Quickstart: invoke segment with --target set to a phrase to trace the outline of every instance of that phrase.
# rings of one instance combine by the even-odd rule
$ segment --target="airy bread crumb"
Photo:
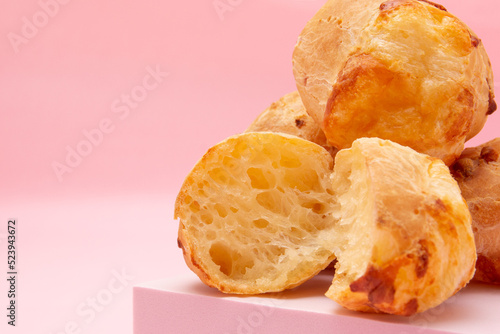
[[[319,145],[294,136],[266,132],[256,133],[247,133],[231,137],[211,148],[196,165],[186,179],[176,201],[175,217],[180,219],[179,242],[188,266],[207,284],[225,292],[239,294],[251,294],[280,291],[294,287],[312,277],[327,266],[335,257],[332,251],[334,215],[336,205],[330,178],[333,160],[329,153]]]

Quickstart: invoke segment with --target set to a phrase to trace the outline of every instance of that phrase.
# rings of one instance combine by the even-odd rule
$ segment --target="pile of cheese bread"
[[[335,262],[335,275],[326,295],[348,309],[366,312],[380,312],[408,316],[435,307],[460,290],[472,279],[494,284],[500,284],[500,138],[477,147],[464,149],[464,144],[482,129],[489,115],[496,110],[491,64],[481,41],[466,25],[440,5],[426,0],[329,0],[306,25],[299,37],[293,55],[293,70],[298,91],[286,95],[266,109],[244,133],[235,135],[212,147],[197,163],[184,181],[175,204],[175,218],[179,220],[178,244],[190,269],[205,283],[226,293],[257,294],[294,288]]]

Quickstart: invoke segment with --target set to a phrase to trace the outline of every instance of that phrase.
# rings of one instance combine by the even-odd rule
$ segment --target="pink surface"
[[[482,284],[471,284],[459,293],[438,307],[410,317],[405,317],[377,314],[368,314],[348,311],[323,295],[333,279],[330,274],[323,273],[294,289],[262,296],[234,296],[226,295],[204,285],[193,275],[176,277],[171,279],[148,282],[134,287],[134,334],[173,333],[236,333],[240,334],[261,333],[375,333],[398,333],[403,334],[430,333],[497,334],[500,329],[498,322],[498,308],[500,304],[500,290],[493,290]]]
[[[89,333],[132,333],[131,288],[133,284],[187,272],[175,243],[176,224],[171,217],[174,197],[186,174],[207,148],[228,136],[241,131],[267,106],[284,94],[295,89],[291,68],[291,55],[297,36],[306,22],[324,2],[315,0],[257,0],[247,1],[211,0],[192,2],[181,1],[55,0],[4,1],[0,13],[0,105],[2,119],[0,126],[0,261],[6,262],[6,226],[8,217],[19,220],[19,326],[13,329],[0,322],[1,333]],[[498,2],[493,0],[469,1],[448,0],[440,2],[471,26],[481,38],[490,56],[497,79],[500,60]],[[489,120],[482,133],[469,143],[474,145],[497,136],[500,119],[497,112]],[[116,282],[115,272],[123,269],[135,278],[122,286]],[[0,281],[0,305],[6,305],[6,280]],[[94,299],[107,305],[91,307]]]

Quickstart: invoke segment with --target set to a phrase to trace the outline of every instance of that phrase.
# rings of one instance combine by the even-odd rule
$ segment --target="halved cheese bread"
[[[362,138],[355,141],[352,148],[338,151],[334,173],[332,157],[324,148],[309,141],[291,135],[264,132],[243,134],[231,137],[211,148],[195,166],[186,179],[176,200],[175,217],[180,220],[178,241],[187,264],[206,284],[227,293],[250,294],[279,291],[297,286],[325,268],[337,256],[336,272],[331,286],[326,295],[350,310],[410,315],[438,305],[466,285],[474,273],[476,253],[470,215],[456,182],[443,162],[392,142],[375,138]]]
[[[333,226],[336,221],[332,215],[337,211],[330,178],[334,160],[327,151],[318,145],[298,137],[267,132],[257,133],[247,133],[231,137],[211,148],[195,166],[184,182],[175,204],[175,217],[180,219],[178,240],[188,266],[208,285],[227,293],[250,294],[279,291],[294,287],[312,277],[327,266],[335,257],[331,248],[335,233]]]
[[[466,285],[473,275],[476,258],[476,253],[470,215],[456,182],[443,162],[392,142],[375,138],[362,138],[354,141],[352,148],[339,151],[336,157],[333,179],[333,186],[340,209],[340,221],[334,226],[336,239],[332,246],[337,258],[336,272],[331,286],[326,295],[352,311],[382,312],[407,316],[437,306]]]

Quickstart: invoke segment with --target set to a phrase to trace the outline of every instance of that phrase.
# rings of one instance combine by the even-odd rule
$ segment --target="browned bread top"
[[[297,87],[307,111],[322,127],[330,144],[340,149],[349,147],[357,137],[377,137],[388,139],[443,160],[448,166],[461,154],[465,141],[471,138],[481,130],[488,115],[496,109],[491,65],[481,40],[462,22],[439,5],[428,1],[406,0],[381,1],[377,0],[348,1],[344,0],[329,0],[307,24],[299,37],[293,56],[293,68]]]

